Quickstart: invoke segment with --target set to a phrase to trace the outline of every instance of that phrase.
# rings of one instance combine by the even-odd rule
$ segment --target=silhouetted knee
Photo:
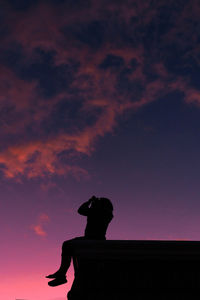
[[[70,241],[71,240],[67,241],[64,241],[62,245],[62,252],[65,252],[70,249],[70,243],[71,245]]]
[[[66,254],[66,253],[70,255],[73,253],[73,246],[74,242],[76,242],[78,240],[83,240],[86,238],[82,237],[76,237],[76,238],[69,240],[63,242],[62,247],[62,253]]]

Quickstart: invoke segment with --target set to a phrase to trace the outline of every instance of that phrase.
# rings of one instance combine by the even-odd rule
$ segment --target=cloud
[[[31,228],[35,233],[37,235],[41,237],[45,237],[47,234],[45,230],[44,229],[44,225],[48,223],[50,220],[49,216],[47,214],[43,213],[39,215],[37,222],[37,224],[31,226]]]
[[[33,227],[33,228],[36,234],[43,237],[46,236],[46,233],[43,229],[41,225],[36,225],[34,226]]]
[[[48,215],[44,213],[40,215],[39,218],[40,222],[48,222],[50,219]]]
[[[60,176],[67,175],[88,178],[88,172],[79,165],[79,159],[85,155],[90,156],[95,149],[97,140],[114,131],[118,125],[118,121],[125,113],[135,111],[167,94],[171,91],[178,90],[183,94],[183,98],[187,104],[199,105],[200,97],[197,79],[200,70],[197,66],[199,46],[195,24],[200,6],[196,0],[187,5],[187,1],[181,4],[173,1],[162,1],[153,5],[151,1],[121,1],[67,1],[57,2],[39,1],[34,4],[18,7],[11,4],[3,6],[4,25],[0,33],[1,48],[0,73],[0,138],[4,141],[0,147],[0,166],[5,178]],[[192,36],[191,41],[185,37]]]

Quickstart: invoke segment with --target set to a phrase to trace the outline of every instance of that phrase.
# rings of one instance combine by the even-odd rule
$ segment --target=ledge
[[[75,272],[75,278],[71,290],[68,295],[68,300],[91,299],[100,300],[107,299],[125,299],[124,296],[130,297],[134,295],[134,299],[144,299],[151,294],[155,297],[155,292],[162,288],[162,294],[165,290],[165,295],[172,289],[178,289],[179,293],[185,294],[187,289],[200,289],[200,242],[192,241],[159,241],[109,240],[105,241],[83,240],[79,240],[73,242],[73,260]]]

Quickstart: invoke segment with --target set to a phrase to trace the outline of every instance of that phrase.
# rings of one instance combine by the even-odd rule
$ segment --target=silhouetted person
[[[113,217],[113,206],[110,200],[106,198],[98,198],[94,196],[86,202],[82,204],[78,210],[78,213],[84,216],[87,216],[87,224],[85,230],[85,234],[83,237],[79,237],[65,242],[63,243],[62,248],[61,265],[57,272],[53,274],[46,276],[46,278],[55,278],[47,284],[51,286],[55,286],[63,284],[67,282],[66,277],[66,273],[70,265],[72,256],[73,255],[72,242],[75,240],[85,239],[92,240],[106,240],[106,232],[109,224]]]

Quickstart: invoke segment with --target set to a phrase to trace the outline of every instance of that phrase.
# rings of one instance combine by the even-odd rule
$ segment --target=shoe
[[[59,277],[53,280],[48,282],[48,285],[53,287],[63,284],[67,283],[67,281],[65,277]]]
[[[47,276],[45,277],[48,278],[54,278],[63,277],[63,273],[62,273],[58,271],[54,273]]]

